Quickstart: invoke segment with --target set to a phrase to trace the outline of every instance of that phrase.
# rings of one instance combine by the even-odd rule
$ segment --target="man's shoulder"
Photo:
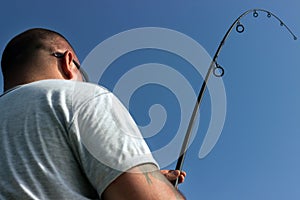
[[[35,102],[35,104],[41,103],[41,105],[63,106],[72,110],[77,109],[85,105],[92,106],[99,105],[103,106],[110,102],[110,100],[114,95],[109,91],[107,89],[96,84],[84,82],[64,80],[58,80],[50,79],[48,80],[43,80],[34,82],[16,87],[2,95],[1,96],[1,102],[2,104],[14,102]]]
[[[24,89],[26,88],[35,90],[39,90],[47,92],[58,93],[62,93],[67,95],[86,96],[84,97],[93,96],[97,96],[103,94],[110,93],[107,89],[96,84],[85,82],[74,81],[66,80],[51,79],[49,80],[45,80],[34,82],[25,86]]]
[[[25,98],[35,99],[43,99],[49,101],[58,101],[61,103],[65,102],[69,104],[70,102],[74,106],[77,104],[82,104],[91,100],[95,99],[95,97],[112,94],[107,89],[96,84],[84,82],[65,80],[47,79],[49,80],[42,80],[19,86],[15,88],[3,95],[10,99],[16,96],[21,96]]]

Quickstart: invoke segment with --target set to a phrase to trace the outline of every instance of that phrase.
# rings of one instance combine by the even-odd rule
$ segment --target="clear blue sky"
[[[256,18],[250,14],[243,18],[242,22],[245,27],[245,32],[241,34],[232,31],[219,56],[218,62],[226,69],[223,79],[226,92],[226,120],[220,138],[213,150],[203,159],[199,159],[198,155],[211,115],[211,104],[208,91],[206,92],[201,109],[200,123],[194,140],[189,149],[183,169],[188,173],[185,183],[180,186],[180,190],[191,200],[265,200],[300,199],[300,143],[300,129],[299,124],[300,116],[300,73],[299,60],[300,40],[295,41],[285,28],[273,17],[267,18],[265,13]],[[23,1],[9,0],[0,2],[0,42],[1,54],[7,41],[20,32],[33,27],[43,27],[53,29],[65,35],[73,45],[81,61],[101,42],[118,33],[135,28],[146,27],[160,27],[175,30],[188,36],[201,44],[212,57],[222,38],[229,27],[238,16],[248,9],[259,8],[269,10],[283,20],[296,35],[300,37],[300,4],[299,0],[249,1],[228,0],[224,1],[217,0],[189,1],[170,0],[160,1],[120,1],[113,0],[97,1],[51,1],[45,2],[34,0]],[[160,148],[168,143],[180,120],[180,112],[177,101],[171,91],[156,85],[146,85],[134,94],[130,104],[130,110],[139,124],[147,123],[147,108],[152,104],[162,104],[167,112],[167,122],[161,132],[148,140],[150,148]],[[144,50],[131,53],[121,57],[113,63],[113,69],[100,83],[113,90],[115,80],[125,71],[121,66],[128,70],[137,65],[149,63],[161,63],[175,68],[189,80],[194,90],[198,92],[203,77],[194,76],[187,63],[165,52]],[[0,91],[2,94],[2,76],[0,76]],[[174,168],[175,162],[166,167]],[[182,89],[182,85],[178,82],[178,90]]]

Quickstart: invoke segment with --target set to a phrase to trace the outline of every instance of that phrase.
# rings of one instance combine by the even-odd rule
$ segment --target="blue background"
[[[300,40],[294,41],[291,35],[273,18],[267,18],[265,14],[260,14],[257,19],[250,14],[242,19],[246,32],[239,34],[233,31],[221,52],[218,61],[225,69],[224,83],[226,88],[227,102],[227,113],[225,125],[220,139],[210,154],[202,160],[197,157],[210,117],[210,102],[208,93],[206,93],[201,109],[201,120],[197,135],[188,152],[184,166],[187,175],[185,183],[181,185],[180,189],[188,199],[223,200],[265,200],[300,199],[300,144],[300,130],[299,126],[300,104],[300,77],[299,59]],[[232,0],[222,1],[218,0],[188,1],[171,0],[133,1],[110,0],[100,1],[93,0],[85,1],[40,1],[34,0],[20,1],[12,0],[8,1],[1,0],[0,5],[0,42],[1,54],[6,43],[15,35],[29,28],[36,27],[43,27],[55,30],[66,36],[76,49],[79,58],[81,62],[95,46],[106,39],[125,30],[141,27],[164,27],[184,33],[198,42],[213,56],[222,38],[229,27],[238,16],[248,9],[257,8],[267,9],[282,19],[296,35],[300,36],[300,2],[296,0],[284,0],[262,1],[258,0],[244,1]],[[153,103],[160,103],[164,105],[173,124],[163,128],[167,135],[158,139],[152,138],[148,141],[151,148],[160,148],[172,138],[171,132],[176,129],[180,113],[176,99],[166,88],[152,85],[140,89],[135,95],[130,110],[139,124],[147,123],[147,116],[142,115],[147,111],[139,112]],[[127,66],[151,62],[161,62],[178,68],[183,61],[164,52],[151,51],[146,53],[142,51],[116,61],[114,70],[118,73],[117,66],[122,64]],[[203,78],[191,76],[191,82],[194,89],[198,91]],[[144,97],[147,90],[163,98],[150,100]],[[110,73],[107,79],[115,79],[117,75]],[[103,82],[108,88],[113,83]],[[0,87],[2,92],[2,76],[0,76]],[[174,163],[167,168],[174,168]]]

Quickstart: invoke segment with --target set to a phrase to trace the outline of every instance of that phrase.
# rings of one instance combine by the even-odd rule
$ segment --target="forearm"
[[[161,191],[162,199],[166,198],[162,195],[167,195],[168,199],[174,199],[178,200],[185,199],[185,198],[180,191],[178,191],[162,173],[153,165],[141,165],[143,166],[139,166],[138,169],[135,169],[136,172],[134,173],[142,173],[144,177],[147,181],[148,186],[153,189],[157,191]],[[161,184],[156,183],[159,182],[161,183]]]
[[[165,178],[155,166],[150,164],[138,166],[124,173],[113,182],[105,191],[101,197],[105,200],[115,199],[122,200],[127,200],[131,199],[140,200],[181,200],[185,199],[183,195]]]

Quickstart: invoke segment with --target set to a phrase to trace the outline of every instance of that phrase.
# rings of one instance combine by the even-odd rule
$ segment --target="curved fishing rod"
[[[262,12],[266,13],[268,18],[272,17],[272,16],[280,22],[280,26],[284,26],[293,37],[294,40],[297,40],[297,37],[295,35],[282,20],[275,15],[271,12],[263,9],[250,9],[245,12],[238,17],[233,23],[227,31],[222,40],[210,64],[210,66],[203,82],[195,105],[193,111],[192,115],[190,119],[187,131],[183,142],[178,160],[176,166],[176,170],[180,170],[181,172],[186,153],[192,130],[202,99],[204,93],[206,89],[208,80],[212,72],[216,77],[222,77],[224,74],[224,69],[217,63],[217,59],[222,48],[226,40],[232,31],[235,26],[238,33],[240,33],[244,32],[245,28],[244,27],[241,23],[240,21],[242,18],[250,13],[253,13],[253,17],[258,17],[258,12]],[[178,184],[178,179],[176,179],[173,183],[173,184],[176,188]]]

